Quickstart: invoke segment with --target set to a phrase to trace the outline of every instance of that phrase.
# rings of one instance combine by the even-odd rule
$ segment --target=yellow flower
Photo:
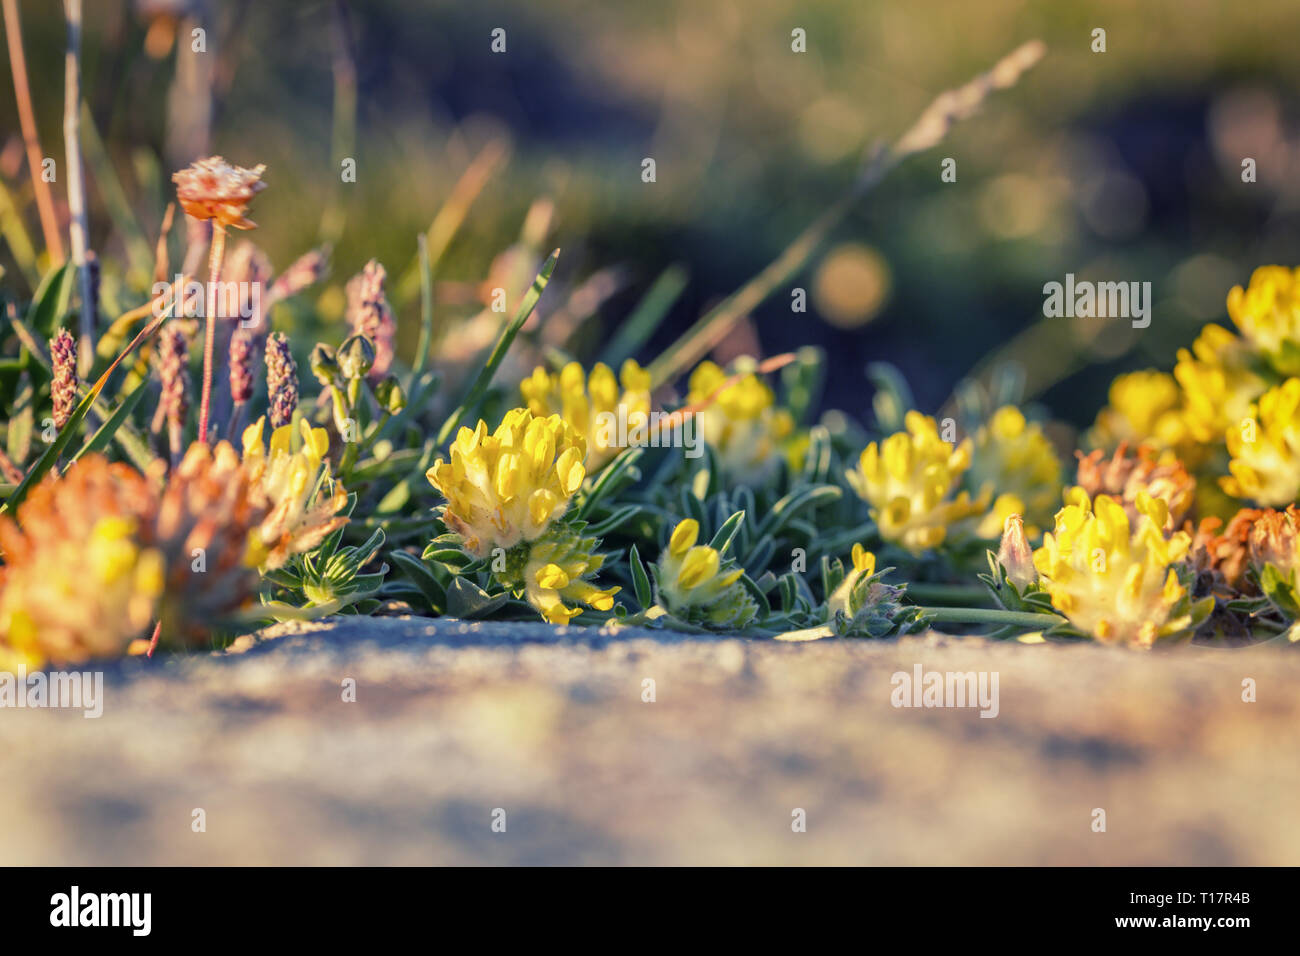
[[[1260,505],[1275,507],[1293,503],[1300,494],[1300,379],[1292,378],[1267,392],[1249,409],[1249,417],[1238,426],[1228,427],[1227,444],[1232,459],[1228,465],[1232,475],[1220,479],[1221,486],[1234,497],[1253,500]]]
[[[211,448],[197,441],[163,483],[161,470],[146,477],[128,466],[108,463],[101,455],[88,455],[62,476],[46,478],[17,510],[16,520],[0,517],[0,545],[6,560],[0,579],[0,657],[15,658],[35,668],[50,660],[60,664],[125,653],[133,640],[146,636],[152,622],[162,620],[164,638],[194,639],[254,599],[258,575],[245,564],[250,530],[263,513],[250,498],[247,477],[233,449],[224,441]]]
[[[911,410],[905,417],[906,431],[895,433],[878,444],[873,442],[861,453],[858,470],[850,470],[845,475],[854,491],[872,506],[871,513],[884,540],[898,543],[914,554],[942,545],[952,525],[986,512],[992,495],[986,488],[975,501],[967,491],[956,491],[971,461],[972,442],[968,439],[955,448],[941,439],[934,419]]]
[[[252,497],[262,502],[267,512],[250,539],[250,563],[265,570],[280,568],[292,555],[309,552],[319,546],[326,537],[350,519],[338,513],[347,506],[348,494],[342,487],[330,480],[329,466],[325,459],[329,444],[328,433],[322,428],[311,428],[305,420],[301,421],[299,449],[293,450],[293,429],[291,425],[282,426],[272,432],[268,450],[263,446],[264,416],[245,430],[243,436],[243,461],[249,476]]]
[[[1027,422],[1020,410],[1013,406],[1004,406],[996,411],[990,419],[976,434],[970,468],[966,475],[966,485],[980,493],[999,493],[995,506],[979,523],[976,532],[982,538],[996,538],[1001,534],[1007,518],[1014,514],[1022,515],[1030,524],[1029,534],[1036,536],[1048,522],[1061,493],[1061,462],[1039,424]]]
[[[690,623],[721,629],[742,628],[749,624],[757,614],[757,604],[741,581],[744,571],[732,560],[724,557],[713,547],[698,544],[699,524],[693,519],[685,519],[676,526],[655,568],[655,578],[658,603],[672,614]]]
[[[1242,420],[1249,412],[1250,406],[1267,387],[1267,382],[1250,369],[1250,346],[1221,326],[1210,324],[1203,328],[1190,350],[1180,348],[1174,374],[1182,389],[1185,423],[1191,439],[1200,444],[1218,445],[1226,429]],[[1166,441],[1162,447],[1171,447]]]
[[[38,487],[18,510],[20,522],[30,522],[35,527],[22,530],[8,518],[0,518],[0,538],[8,564],[0,572],[0,670],[20,665],[35,671],[50,662],[60,665],[81,663],[90,658],[118,656],[151,625],[164,587],[163,559],[157,550],[143,545],[138,534],[140,520],[124,497],[138,492],[114,485],[119,481],[87,458],[72,470],[79,478],[56,488],[48,484]],[[64,511],[63,522],[53,516],[58,528],[36,517],[35,511],[53,507]],[[77,497],[92,495],[100,507],[78,507]],[[36,526],[45,526],[39,537],[32,533]]]
[[[507,586],[522,586],[527,600],[549,623],[566,624],[583,609],[567,606],[566,601],[585,604],[599,611],[613,610],[613,597],[621,588],[600,589],[588,579],[602,567],[604,556],[591,553],[597,545],[595,537],[583,537],[576,527],[557,525],[529,547],[522,571],[522,582],[515,580],[508,574],[498,575]]]
[[[596,472],[620,452],[618,428],[609,429],[609,420],[617,421],[621,409],[630,433],[647,427],[649,423],[651,383],[649,374],[630,358],[624,362],[617,380],[609,366],[597,362],[587,379],[579,362],[570,362],[556,375],[539,366],[520,385],[522,395],[530,411],[538,417],[558,414],[586,438],[588,454],[585,464],[588,472]]]
[[[1112,450],[1122,442],[1133,444],[1148,443],[1164,449],[1177,446],[1186,441],[1186,427],[1182,410],[1182,399],[1176,379],[1169,374],[1151,369],[1119,375],[1113,380],[1108,395],[1109,404],[1100,411],[1088,436],[1088,442],[1093,447]]]
[[[733,475],[744,476],[750,482],[760,480],[779,464],[781,447],[794,431],[794,421],[789,412],[776,407],[773,390],[757,374],[746,374],[735,383],[718,391],[730,376],[713,361],[704,361],[694,369],[689,379],[688,406],[705,405],[695,416],[700,435],[717,453],[723,469]]]
[[[583,465],[587,443],[575,427],[556,414],[543,418],[522,407],[509,412],[491,435],[481,419],[473,430],[462,426],[450,450],[450,461],[438,460],[425,475],[447,500],[442,517],[448,528],[460,536],[467,551],[477,557],[487,557],[496,546],[508,550],[519,543],[535,541],[563,514],[587,474]]]
[[[1103,494],[1090,502],[1086,493],[1076,488],[1066,493],[1069,504],[1057,513],[1054,532],[1045,535],[1043,546],[1034,553],[1034,562],[1054,606],[1079,630],[1104,642],[1148,648],[1159,638],[1188,634],[1208,616],[1214,598],[1191,603],[1183,561],[1191,545],[1191,536],[1180,530],[1167,539],[1161,531],[1168,517],[1166,504],[1143,493],[1136,502],[1140,517],[1134,531],[1123,506]]]
[[[1230,316],[1246,338],[1263,354],[1278,373],[1285,376],[1300,374],[1300,270],[1273,265],[1257,268],[1252,274],[1248,288],[1234,287],[1227,296],[1227,308]]]

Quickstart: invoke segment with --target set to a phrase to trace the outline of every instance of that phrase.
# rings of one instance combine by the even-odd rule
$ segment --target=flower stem
[[[35,121],[22,40],[19,12],[16,0],[3,0],[3,12],[20,123],[27,154],[29,170],[45,242],[54,268],[64,263],[64,251],[49,185],[41,175],[43,156]]]
[[[954,607],[922,607],[933,623],[993,624],[1022,626],[1038,630],[1049,626],[1061,620],[1054,615],[1043,614],[1032,612],[1018,612],[999,609]]]
[[[198,442],[206,443],[215,348],[216,290],[220,277],[225,241],[225,226],[214,218],[209,262],[210,270],[210,283],[207,292],[207,310],[204,349],[204,364],[199,423]]]
[[[952,603],[975,603],[989,600],[989,591],[981,585],[970,585],[916,582],[908,582],[906,593],[910,599],[919,602],[932,602],[946,605]]]
[[[63,0],[67,22],[67,50],[65,58],[65,96],[64,129],[71,257],[79,281],[80,309],[79,374],[88,378],[95,355],[95,303],[87,258],[89,232],[80,141],[82,0]]]

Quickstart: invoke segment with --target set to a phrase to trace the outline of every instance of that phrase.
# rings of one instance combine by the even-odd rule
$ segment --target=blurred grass
[[[428,231],[439,283],[481,283],[539,195],[555,199],[555,225],[544,241],[567,250],[556,280],[573,284],[600,266],[627,265],[632,279],[576,341],[594,357],[664,271],[679,263],[688,277],[663,326],[638,348],[644,361],[769,260],[843,189],[867,144],[895,136],[937,92],[972,75],[1019,41],[1042,36],[1049,55],[1029,81],[937,151],[910,162],[837,230],[836,240],[879,255],[887,296],[866,325],[822,322],[816,266],[797,283],[810,290],[808,313],[794,313],[781,291],[755,311],[750,332],[768,354],[818,342],[830,355],[826,403],[862,415],[868,407],[863,369],[869,360],[892,360],[908,374],[921,405],[933,410],[986,353],[1012,342],[1052,409],[1079,424],[1091,419],[1115,370],[1169,362],[1202,322],[1220,317],[1227,287],[1263,262],[1300,262],[1297,62],[1286,41],[1300,28],[1300,5],[1285,0],[1241,6],[1227,1],[1064,4],[997,0],[914,4],[829,0],[811,6],[787,0],[669,0],[653,7],[553,0],[542,10],[516,0],[474,4],[377,0],[347,4],[342,49],[335,3],[216,3],[207,46],[215,60],[213,149],[240,163],[266,162],[270,187],[258,200],[254,238],[280,267],[322,239],[334,240],[334,274],[313,314],[283,310],[276,318],[327,332],[338,315],[342,283],[374,255],[405,281],[400,347],[411,353],[421,326],[415,235]],[[147,54],[159,27],[126,0],[105,0],[88,8],[83,85],[105,156],[89,145],[92,243],[104,261],[139,261],[154,239],[169,188],[167,92],[176,69],[175,45],[160,59]],[[1151,328],[1039,326],[1042,284],[1069,272],[1154,282],[1157,312]],[[22,4],[27,56],[45,150],[57,156],[63,33],[57,4]],[[510,164],[493,175],[441,250],[432,217],[486,144],[509,142]],[[0,157],[0,171],[17,207],[27,209],[31,198],[22,158]],[[0,253],[11,287],[32,272],[20,239]],[[339,186],[339,153],[352,141],[358,181]],[[18,135],[12,92],[0,96],[0,129]],[[1239,156],[1259,154],[1260,182],[1240,183]],[[957,159],[957,183],[938,179],[943,156]],[[807,30],[808,53],[790,52],[790,30]],[[494,27],[507,29],[506,55],[488,49]],[[1107,30],[1107,53],[1089,51],[1094,27]],[[657,160],[657,183],[641,182],[640,161]]]

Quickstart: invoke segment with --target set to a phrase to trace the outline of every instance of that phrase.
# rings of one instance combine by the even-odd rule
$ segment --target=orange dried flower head
[[[16,518],[0,517],[0,545],[6,560],[0,572],[0,670],[20,663],[30,668],[82,662],[90,658],[119,655],[149,628],[164,586],[163,556],[141,539],[140,530],[152,519],[156,500],[144,477],[126,465],[112,464],[99,455],[87,455],[63,476],[47,476],[17,509]]]
[[[1283,511],[1270,510],[1262,512],[1249,530],[1249,551],[1251,564],[1261,569],[1270,564],[1289,577],[1300,567],[1300,511],[1293,503]]]
[[[250,169],[230,165],[219,155],[193,162],[187,169],[174,173],[172,178],[177,185],[177,197],[185,213],[196,220],[215,220],[219,225],[240,229],[254,229],[256,224],[246,218],[247,206],[254,196],[267,186],[260,179],[266,167],[262,163]]]
[[[48,476],[17,510],[16,519],[0,516],[0,545],[6,562],[0,573],[0,668],[20,661],[30,668],[122,655],[134,640],[148,636],[152,623],[162,620],[164,638],[192,642],[254,600],[259,581],[250,547],[251,532],[266,515],[266,505],[251,491],[251,475],[227,441],[212,447],[195,442],[170,474],[161,461],[147,476],[95,454],[85,456],[63,476]]]
[[[1078,452],[1077,484],[1085,490],[1090,498],[1103,494],[1113,498],[1124,506],[1131,522],[1136,523],[1138,519],[1137,501],[1141,493],[1163,500],[1168,508],[1168,518],[1163,530],[1167,535],[1180,526],[1195,501],[1196,481],[1179,460],[1170,452],[1158,453],[1148,445],[1139,446],[1135,455],[1128,453],[1128,442],[1121,442],[1114,454],[1107,458],[1101,449],[1086,455]]]
[[[1202,520],[1195,535],[1191,558],[1193,568],[1200,574],[1209,575],[1209,587],[1216,593],[1230,597],[1259,593],[1245,576],[1250,560],[1250,540],[1255,523],[1266,513],[1258,509],[1244,508],[1235,513],[1221,534],[1217,532],[1224,522],[1218,517],[1208,517]]]
[[[166,569],[166,585],[160,611],[166,637],[190,641],[201,638],[214,624],[253,602],[259,581],[250,544],[253,530],[266,514],[267,507],[253,491],[251,475],[229,442],[223,441],[212,447],[197,441],[190,445],[178,467],[169,473],[158,494],[158,503],[153,522],[143,530],[147,540],[163,557]]]

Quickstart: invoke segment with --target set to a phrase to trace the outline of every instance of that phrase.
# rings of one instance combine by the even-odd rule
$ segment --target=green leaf
[[[421,374],[426,366],[432,341],[433,329],[433,271],[428,252],[427,237],[422,231],[417,237],[421,295],[421,326],[412,373],[413,380]]]
[[[434,614],[441,613],[447,606],[447,595],[446,591],[424,562],[410,554],[402,551],[391,551],[388,555],[402,574],[416,586],[429,604],[429,608]]]
[[[487,616],[502,606],[509,600],[509,595],[504,593],[490,595],[465,577],[456,577],[447,589],[447,616],[465,619]]]
[[[687,272],[681,265],[670,265],[659,275],[651,287],[619,327],[612,340],[602,353],[601,360],[617,371],[626,359],[632,357],[648,342],[684,289],[687,282]]]
[[[875,362],[867,365],[866,376],[877,389],[872,401],[877,427],[887,434],[903,429],[905,412],[916,408],[915,400],[903,375],[894,366],[884,362]]]
[[[71,461],[75,462],[87,454],[102,451],[112,439],[119,428],[140,403],[148,389],[149,381],[145,379],[125,398],[117,409],[110,415],[76,454]]]
[[[629,558],[634,589],[639,604],[642,609],[650,607],[653,600],[651,587],[648,575],[635,544],[633,544],[630,551]]]
[[[810,507],[814,509],[821,505],[840,500],[843,493],[836,485],[817,485],[801,487],[781,498],[771,509],[758,526],[755,533],[761,536],[765,534],[778,534],[781,528],[803,509]]]
[[[34,426],[34,390],[29,376],[24,372],[20,378],[20,388],[15,398],[11,416],[7,425],[7,447],[9,458],[20,466],[26,462],[31,450],[32,435]]]
[[[601,537],[624,525],[643,510],[641,505],[633,504],[621,507],[602,520],[591,524],[587,529],[587,533]]]
[[[709,545],[720,553],[720,555],[725,555],[746,516],[745,511],[741,510],[731,514],[714,535]]]
[[[759,615],[758,620],[763,620],[771,615],[771,606],[766,593],[748,574],[743,574],[738,580],[755,600],[759,608]]]
[[[632,479],[633,464],[644,454],[644,449],[634,446],[626,448],[607,464],[582,498],[575,515],[578,520],[583,520],[602,499],[624,484],[623,479]]]
[[[48,273],[35,294],[26,314],[26,324],[38,334],[47,339],[53,336],[63,324],[68,312],[76,277],[75,269],[69,261]]]
[[[134,349],[139,343],[153,336],[171,313],[170,305],[165,312],[157,317],[137,334],[131,343],[118,355],[84,396],[59,434],[13,492],[0,507],[0,514],[11,513],[21,503],[32,486],[41,480],[55,463],[79,428],[82,422],[118,366]]]

